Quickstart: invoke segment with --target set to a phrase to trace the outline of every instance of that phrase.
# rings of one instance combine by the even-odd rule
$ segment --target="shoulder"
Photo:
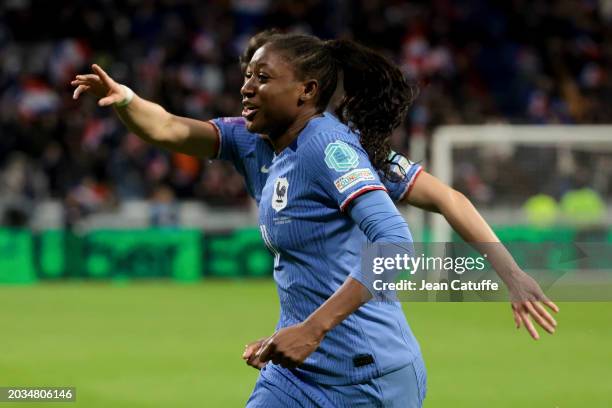
[[[209,121],[215,128],[220,139],[219,152],[218,157],[224,159],[229,159],[241,157],[253,150],[261,138],[259,135],[251,132],[246,128],[246,124],[244,118],[240,117],[221,117]]]
[[[333,164],[341,167],[344,162],[348,166],[354,162],[358,162],[360,155],[365,153],[359,142],[359,137],[346,126],[333,117],[334,116],[326,116],[308,130],[308,134],[299,150],[304,159],[323,159],[331,168]]]
[[[246,134],[250,133],[246,128],[246,123],[243,117],[221,117],[210,120],[209,122],[213,124],[222,135],[229,132],[241,132]]]
[[[380,182],[379,178],[371,164],[367,154],[359,142],[359,136],[346,126],[335,120],[313,128],[308,136],[298,148],[300,156],[300,165],[326,193],[336,198],[341,209],[345,208],[347,203],[358,194],[375,189],[384,189]]]
[[[241,139],[249,139],[256,140],[260,139],[260,135],[252,132],[247,129],[245,119],[241,117],[220,117],[222,118],[217,118],[210,121],[220,132],[222,136],[226,135],[234,137],[238,137]]]
[[[211,120],[216,123],[220,123],[224,125],[233,126],[242,126],[244,127],[246,123],[245,119],[242,117],[221,117]]]

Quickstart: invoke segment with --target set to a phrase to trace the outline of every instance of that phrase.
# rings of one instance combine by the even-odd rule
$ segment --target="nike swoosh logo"
[[[260,169],[261,172],[264,173],[268,173],[269,171],[269,169],[264,165],[262,165]]]

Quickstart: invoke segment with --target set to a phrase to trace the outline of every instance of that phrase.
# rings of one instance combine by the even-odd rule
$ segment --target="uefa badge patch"
[[[272,208],[278,212],[285,208],[287,204],[288,188],[289,184],[287,178],[283,177],[278,177],[274,184],[274,188],[272,200]]]
[[[343,175],[334,181],[335,186],[340,193],[343,193],[351,187],[361,182],[367,181],[371,181],[376,180],[370,169],[366,168],[362,168],[360,169],[355,169]]]
[[[344,172],[357,167],[359,160],[358,156],[354,149],[346,143],[341,141],[336,141],[327,145],[325,149],[325,162],[329,168],[333,169],[339,172]]]

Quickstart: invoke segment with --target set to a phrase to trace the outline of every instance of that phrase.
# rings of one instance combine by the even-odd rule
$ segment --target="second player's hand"
[[[98,106],[109,106],[125,99],[126,95],[123,87],[112,79],[100,66],[93,64],[92,67],[93,74],[77,75],[73,81],[71,81],[71,85],[76,86],[73,96],[75,100],[84,92],[89,92],[98,98],[100,98],[98,102]]]
[[[539,335],[532,322],[531,317],[539,325],[550,334],[554,333],[557,326],[556,321],[543,305],[547,306],[556,314],[559,310],[558,306],[545,295],[536,281],[531,276],[520,270],[512,275],[512,279],[507,282],[515,324],[518,330],[523,324],[533,339],[538,340]]]
[[[303,323],[281,329],[265,341],[256,355],[261,362],[271,361],[286,368],[294,368],[303,363],[306,358],[318,348],[324,336],[322,332],[316,331],[313,327]]]

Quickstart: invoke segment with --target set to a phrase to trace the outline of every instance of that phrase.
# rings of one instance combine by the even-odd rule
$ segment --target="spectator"
[[[153,197],[158,185],[165,185],[178,199],[198,199],[214,204],[244,206],[248,201],[242,185],[229,181],[237,175],[229,167],[175,156],[140,144],[124,131],[110,112],[99,110],[93,102],[75,104],[70,97],[68,79],[94,61],[103,65],[120,81],[138,76],[139,95],[157,101],[174,113],[203,118],[239,114],[241,75],[236,60],[250,34],[274,24],[285,30],[303,31],[326,37],[349,36],[377,48],[401,65],[406,74],[422,85],[421,95],[410,113],[405,131],[393,136],[394,148],[409,155],[408,134],[429,135],[440,124],[501,122],[518,123],[612,123],[612,34],[608,2],[562,0],[553,2],[542,0],[493,3],[480,0],[430,2],[401,0],[392,2],[361,1],[357,4],[319,0],[298,3],[276,0],[209,2],[143,0],[134,2],[102,1],[83,2],[70,0],[60,8],[44,2],[13,1],[0,4],[0,150],[1,186],[14,184],[15,165],[28,181],[10,193],[31,204],[33,195],[65,200],[68,214],[82,215],[108,206],[107,192],[99,196],[101,188],[120,200]],[[488,180],[474,178],[474,169],[458,161],[458,182],[469,186],[484,203],[497,199],[496,174]],[[14,152],[22,152],[19,166],[14,163]],[[526,183],[538,182],[536,178],[524,176]],[[530,169],[517,169],[517,174],[528,174]],[[528,186],[529,193],[537,192],[537,186]]]

